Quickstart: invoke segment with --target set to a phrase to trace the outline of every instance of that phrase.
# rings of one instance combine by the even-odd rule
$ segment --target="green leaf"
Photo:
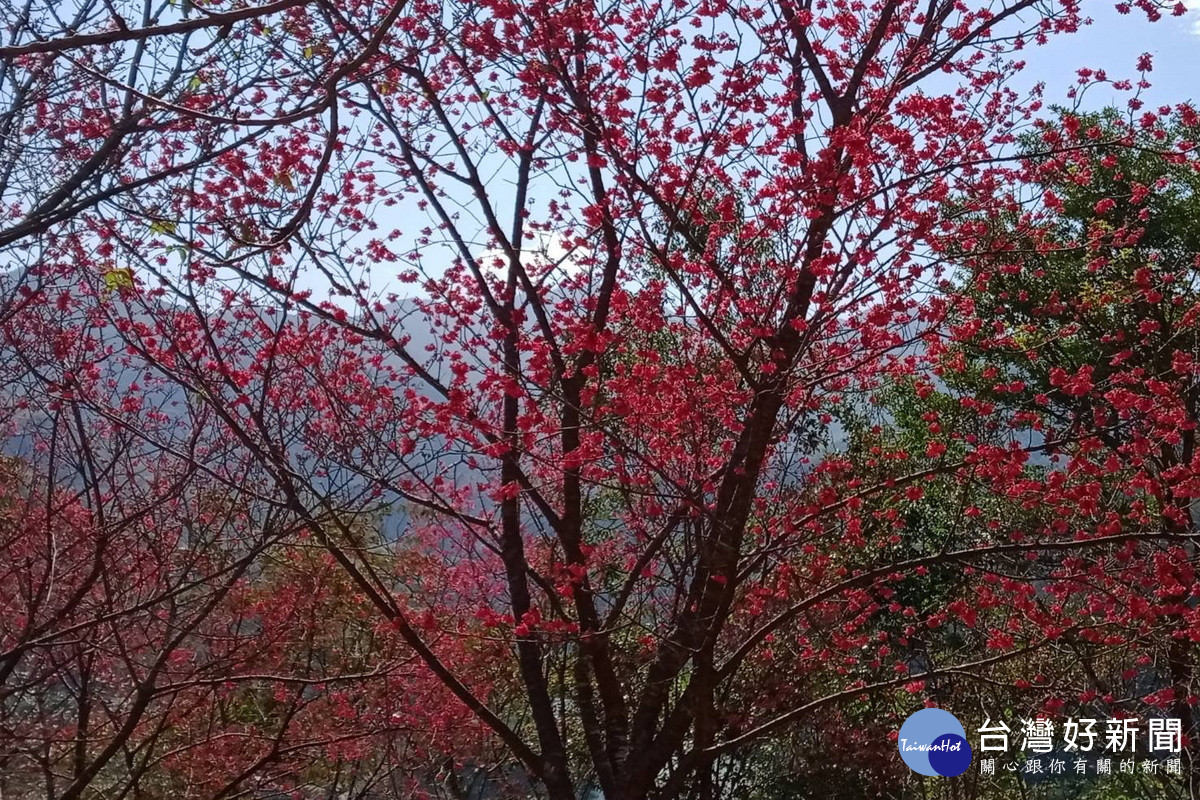
[[[112,268],[103,273],[102,278],[106,292],[110,292],[122,289],[132,289],[134,286],[133,270],[129,268]]]

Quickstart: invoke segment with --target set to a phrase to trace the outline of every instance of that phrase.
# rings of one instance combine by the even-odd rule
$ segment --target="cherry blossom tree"
[[[22,358],[12,426],[32,425],[30,392],[187,473],[222,487],[236,507],[262,504],[246,535],[304,574],[311,597],[243,598],[280,633],[248,637],[290,671],[270,711],[275,732],[315,702],[339,719],[322,739],[330,765],[379,763],[342,745],[384,732],[396,707],[410,743],[445,760],[439,780],[405,784],[412,792],[454,791],[467,765],[482,765],[551,799],[713,798],[730,794],[748,756],[802,728],[855,717],[854,704],[891,701],[897,721],[949,679],[978,684],[1050,658],[1064,638],[1132,647],[1140,607],[1113,587],[1136,585],[1163,563],[1189,586],[1193,530],[1167,524],[1144,462],[1173,427],[1171,392],[1123,387],[1149,427],[1125,451],[1135,478],[1126,503],[1102,509],[1095,484],[1109,464],[1096,426],[946,388],[972,367],[965,344],[994,353],[1014,344],[962,282],[1029,268],[1017,245],[1056,246],[1028,186],[1038,170],[1121,137],[1046,136],[1035,153],[1016,145],[1042,109],[1041,93],[1014,90],[1025,52],[1084,25],[1076,2],[822,2],[406,3],[186,4],[135,15],[118,4],[86,5],[88,25],[53,22],[54,12],[33,4],[0,57],[32,89],[12,102],[52,144],[27,147],[13,160],[28,176],[8,189],[19,220],[0,241],[21,271],[7,283],[6,344]],[[352,700],[286,689],[313,679],[307,654],[332,646],[324,612],[352,621],[375,656]],[[918,440],[870,429],[847,444],[847,419],[869,417],[895,386],[926,402]],[[188,717],[169,725],[176,748],[234,762],[246,751],[212,744]],[[931,493],[959,498],[964,525],[932,526],[917,511]],[[1074,398],[1104,391],[1087,365],[1052,373],[1052,384]],[[953,624],[963,645],[931,659],[915,657],[920,643]],[[163,61],[167,77],[129,60],[145,48]],[[1169,476],[1178,498],[1194,480],[1190,462]],[[1144,0],[1136,9],[1152,19],[1179,9]],[[1018,393],[997,359],[985,378]],[[871,771],[878,792],[895,763]],[[267,551],[238,563],[261,570]]]
[[[973,329],[947,351],[947,361],[968,358],[945,376],[953,390],[969,392],[978,403],[1006,408],[1030,436],[1069,436],[1074,445],[1052,454],[1044,466],[1063,476],[1074,518],[1090,519],[1097,530],[1138,529],[1193,533],[1196,528],[1193,490],[1189,477],[1194,465],[1196,316],[1194,203],[1196,111],[1190,107],[1146,109],[1135,99],[1127,109],[1088,113],[1063,109],[1022,138],[1030,157],[1024,190],[1033,197],[1021,216],[1001,215],[988,219],[978,250],[990,255],[962,254],[974,267],[958,292],[965,319],[990,318],[992,325]],[[1195,742],[1195,542],[1129,545],[1104,557],[1046,564],[1048,577],[1074,573],[1074,587],[1065,584],[1053,601],[1077,619],[1090,617],[1105,624],[1110,634],[1065,635],[1058,667],[1048,658],[1044,685],[1026,690],[1033,704],[1084,716],[1122,711],[1140,716],[1168,714],[1180,720],[1193,747]],[[1069,145],[1046,155],[1046,144]]]

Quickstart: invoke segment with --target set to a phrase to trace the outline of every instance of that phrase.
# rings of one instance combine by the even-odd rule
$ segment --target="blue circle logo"
[[[955,776],[963,774],[969,767],[972,759],[972,750],[966,739],[965,730],[959,721],[949,712],[935,708],[926,708],[916,712],[907,719],[899,731],[898,746],[901,756],[908,767],[917,773],[928,776]]]

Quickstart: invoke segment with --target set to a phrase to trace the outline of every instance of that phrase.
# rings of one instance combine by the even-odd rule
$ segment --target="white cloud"
[[[568,251],[563,245],[560,238],[546,231],[534,230],[531,238],[527,238],[521,249],[523,255],[522,262],[539,277],[543,276],[548,272],[559,270],[562,276],[577,274],[581,268],[580,261],[581,251]],[[480,256],[479,260],[483,267],[498,274],[504,274],[507,269],[507,258],[499,248],[489,248]]]

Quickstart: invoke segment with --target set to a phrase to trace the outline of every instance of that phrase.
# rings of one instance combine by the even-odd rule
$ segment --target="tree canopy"
[[[0,253],[0,416],[5,438],[0,504],[0,795],[17,798],[399,797],[690,800],[844,797],[1010,797],[1026,783],[1014,776],[922,782],[899,761],[894,736],[907,715],[928,704],[975,716],[1172,715],[1184,721],[1189,764],[1196,734],[1197,461],[1197,113],[1188,103],[1148,110],[1131,80],[1114,83],[1128,105],[1101,112],[1052,108],[1013,88],[1029,52],[1057,36],[1086,37],[1080,4],[1055,0],[830,2],[403,0],[26,2],[13,7],[0,56]],[[1192,775],[1120,776],[1085,791],[1189,797]],[[1141,0],[1120,8],[1154,20],[1185,8]],[[1150,56],[1130,68],[1145,82]]]

